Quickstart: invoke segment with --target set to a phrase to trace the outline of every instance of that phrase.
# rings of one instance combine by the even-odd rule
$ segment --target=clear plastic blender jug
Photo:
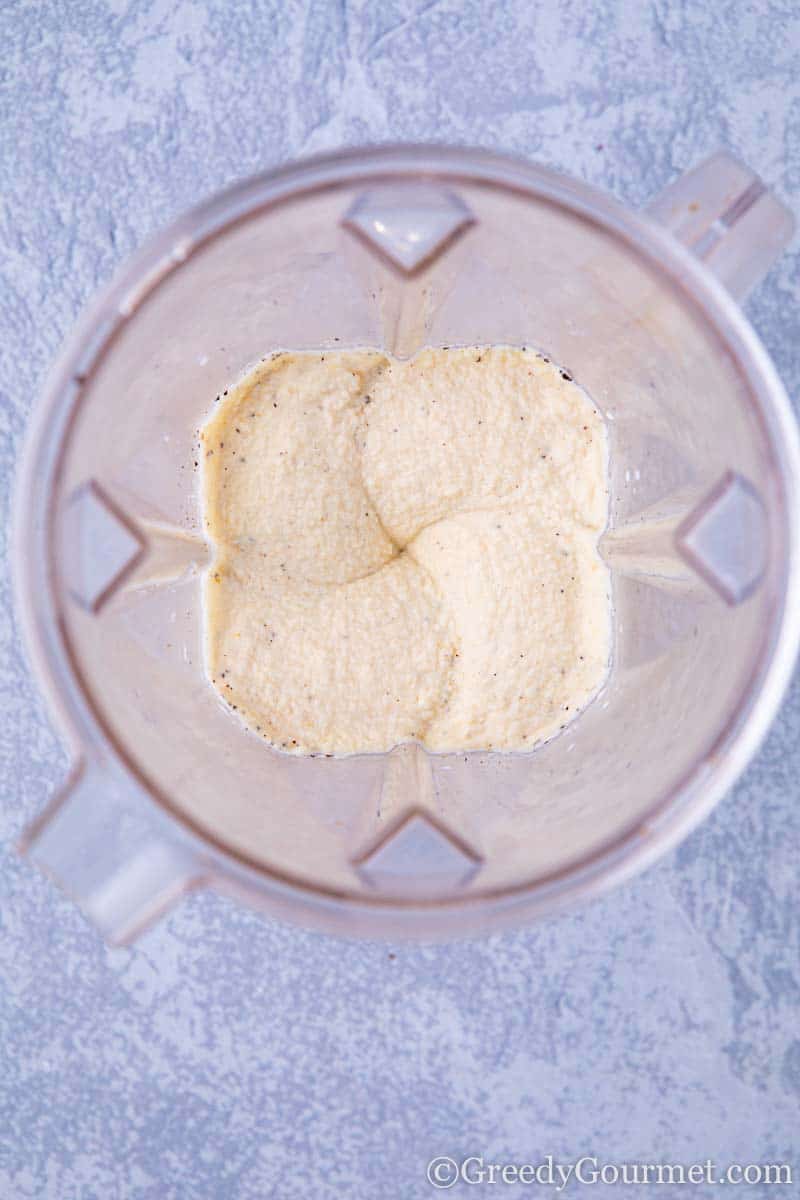
[[[798,640],[798,438],[786,396],[762,347],[734,303],[764,272],[791,235],[792,219],[749,170],[721,155],[673,185],[644,218],[553,172],[487,153],[427,148],[388,148],[309,161],[240,185],[183,218],[140,253],[88,314],[56,368],[31,438],[18,499],[16,557],[19,607],[35,662],[73,745],[74,769],[64,788],[26,837],[27,852],[70,891],[111,940],[126,939],[186,888],[203,883],[235,892],[269,912],[341,932],[442,936],[528,919],[603,888],[662,853],[701,818],[745,765],[774,713],[790,672]],[[611,512],[601,548],[613,578],[614,640],[611,674],[602,694],[562,734],[529,754],[430,754],[410,744],[383,755],[303,759],[276,753],[232,718],[204,677],[199,586],[211,554],[202,537],[195,461],[197,432],[216,393],[275,348],[372,346],[409,356],[423,345],[530,344],[569,369],[605,413],[610,437]]]

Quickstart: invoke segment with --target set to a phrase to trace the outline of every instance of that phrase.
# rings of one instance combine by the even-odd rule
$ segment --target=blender
[[[87,313],[55,367],[33,423],[17,497],[15,557],[18,609],[36,670],[72,749],[73,769],[50,805],[23,837],[25,852],[72,894],[109,941],[127,941],[189,888],[211,885],[273,915],[334,932],[384,936],[447,937],[530,920],[595,894],[665,853],[709,811],[754,754],[788,682],[800,636],[800,455],[796,425],[783,386],[738,305],[792,236],[792,217],[746,166],[721,153],[676,181],[640,215],[581,183],[540,167],[485,151],[390,146],[316,158],[243,182],[181,218],[139,251]],[[339,758],[301,758],[276,752],[229,714],[203,672],[201,582],[212,555],[203,535],[196,461],[198,432],[216,395],[272,349],[372,347],[406,358],[424,346],[493,344],[534,346],[570,371],[605,416],[609,437],[610,511],[600,549],[612,575],[613,645],[609,676],[601,693],[561,734],[528,753],[430,753],[415,744]]]

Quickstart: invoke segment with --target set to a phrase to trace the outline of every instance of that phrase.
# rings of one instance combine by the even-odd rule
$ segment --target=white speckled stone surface
[[[12,851],[13,841],[61,776],[66,761],[18,645],[4,575],[0,651],[3,869],[0,944],[0,1200],[282,1200],[433,1196],[423,1169],[436,1153],[517,1161],[596,1154],[604,1161],[792,1161],[800,1179],[800,988],[798,898],[800,691],[796,686],[759,758],[709,822],[661,865],[581,913],[518,934],[435,948],[346,943],[272,924],[207,894],[189,900],[131,950],[108,950],[71,905]],[[231,3],[227,0],[74,0],[25,4],[0,5],[0,470],[5,508],[28,413],[49,362],[85,301],[145,236],[202,196],[248,173],[310,151],[385,139],[463,141],[523,152],[641,203],[683,168],[720,146],[733,148],[800,212],[800,10],[790,0],[533,3],[460,0]],[[800,256],[789,252],[750,301],[749,313],[792,392],[800,389]],[[726,1188],[595,1188],[602,1195],[724,1195]],[[514,1184],[455,1188],[451,1194],[544,1195],[548,1191]],[[799,1189],[741,1188],[749,1197],[798,1194]]]

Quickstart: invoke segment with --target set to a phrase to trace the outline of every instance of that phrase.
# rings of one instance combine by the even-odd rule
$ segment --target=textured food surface
[[[277,354],[220,397],[202,432],[204,520],[217,552],[205,584],[206,657],[209,675],[226,702],[271,743],[293,753],[346,753],[383,750],[415,738],[434,750],[530,748],[572,719],[599,688],[608,664],[610,627],[608,577],[596,547],[607,509],[605,429],[600,414],[569,375],[532,350],[506,347],[427,349],[404,363],[372,350]]]

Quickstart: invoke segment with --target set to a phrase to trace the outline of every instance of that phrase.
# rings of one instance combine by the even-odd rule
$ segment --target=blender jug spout
[[[648,205],[648,213],[668,227],[674,236],[706,264],[735,298],[741,302],[764,277],[790,241],[795,223],[791,212],[766,186],[757,174],[730,154],[720,151],[678,178]]]

